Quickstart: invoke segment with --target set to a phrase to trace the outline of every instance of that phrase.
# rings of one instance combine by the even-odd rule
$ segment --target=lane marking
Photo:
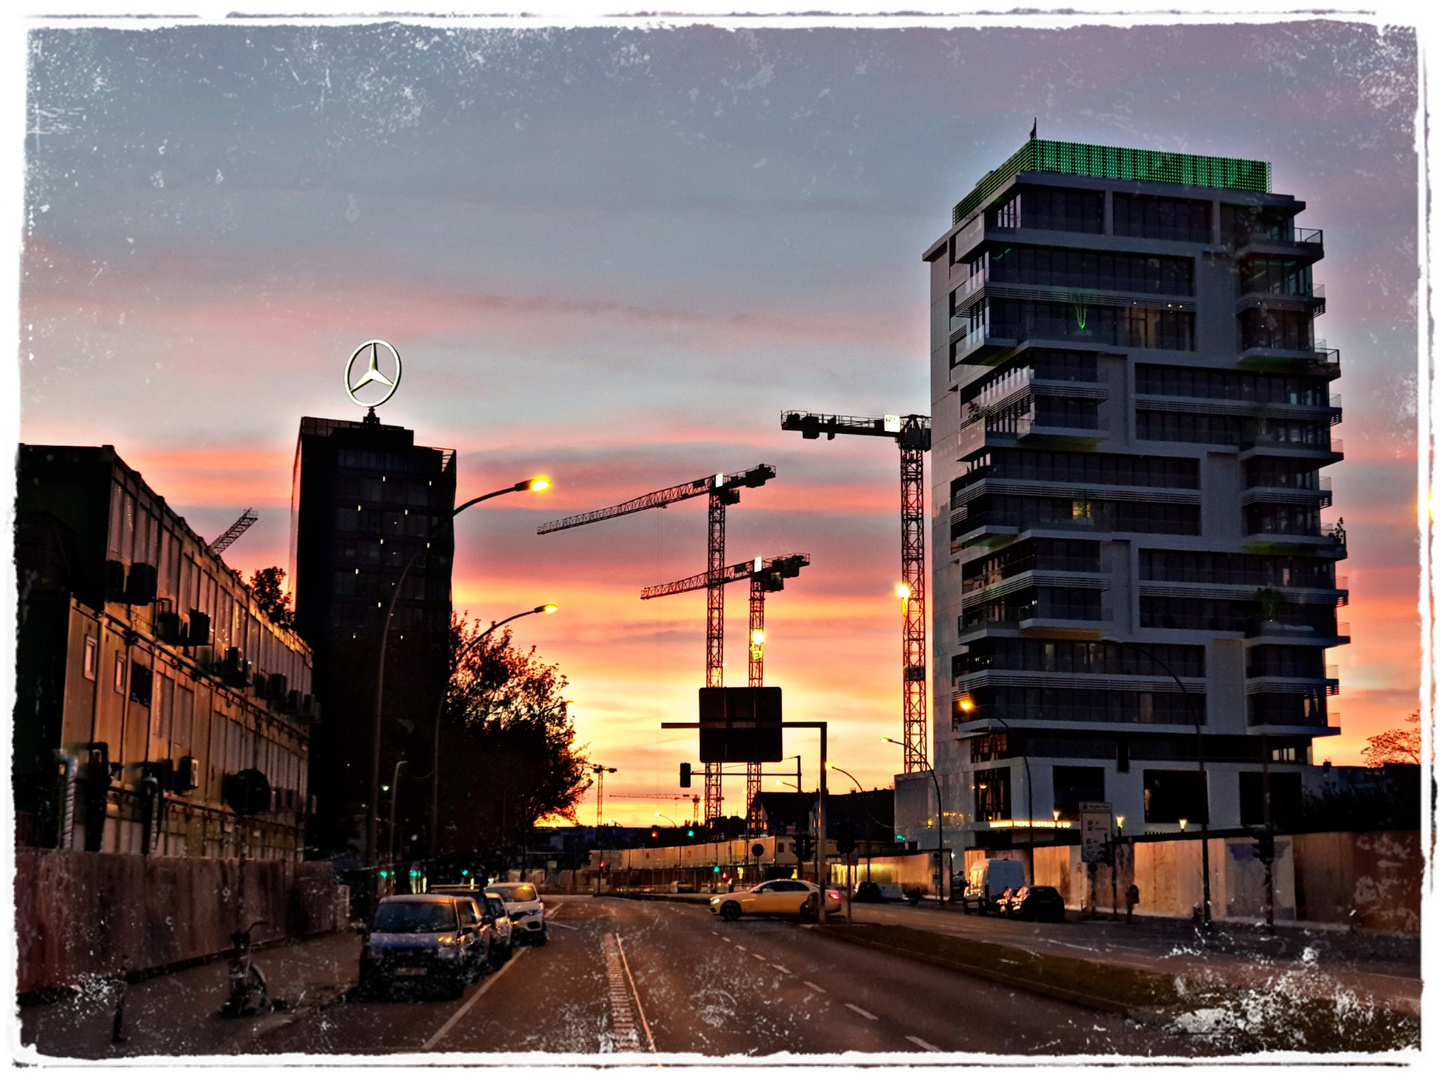
[[[790,970],[782,966],[777,964],[773,964],[772,967],[781,972],[787,975],[793,974]]]
[[[876,1021],[878,1017],[855,1005],[847,1002],[845,1007],[869,1020]]]
[[[527,953],[517,951],[503,966],[488,977],[477,993],[461,1005],[457,1010],[437,1032],[422,1045],[421,1049],[427,1051],[433,1048],[475,1004],[478,1000],[494,986],[497,980]]]
[[[716,936],[720,936],[723,941],[727,942],[731,942],[731,940],[728,936],[718,935]]]
[[[572,924],[563,923],[553,920],[547,920],[547,925],[552,926],[558,926],[567,929],[576,930],[579,928]]]
[[[765,961],[766,957],[760,954],[756,953],[751,953],[752,956],[758,960]]]
[[[906,1035],[906,1039],[924,1050],[932,1052],[940,1052],[940,1048],[914,1035]]]
[[[813,983],[807,980],[803,984],[814,990],[823,994],[829,993],[824,988]]]
[[[615,949],[619,958],[619,962],[629,986],[630,994],[635,1006],[635,1013],[639,1018],[641,1026],[651,1053],[655,1053],[656,1049],[651,1031],[643,1011],[633,977],[623,950],[623,944],[619,935],[613,934]]]
[[[720,937],[720,935],[716,932],[712,931],[711,933],[713,937],[714,936]]]

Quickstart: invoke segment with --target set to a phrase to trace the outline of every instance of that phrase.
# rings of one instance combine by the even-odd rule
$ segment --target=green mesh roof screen
[[[1271,163],[1257,160],[1239,159],[1035,139],[1028,142],[1000,167],[992,171],[954,208],[952,224],[956,224],[982,204],[1005,183],[1020,172],[1051,172],[1075,175],[1237,189],[1258,192],[1269,192]]]

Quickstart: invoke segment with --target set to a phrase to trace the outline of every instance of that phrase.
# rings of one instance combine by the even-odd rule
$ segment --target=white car
[[[544,904],[533,885],[526,883],[492,883],[486,886],[486,891],[498,894],[502,899],[506,912],[510,917],[515,935],[522,940],[527,940],[543,946],[549,938],[545,920]]]
[[[710,900],[710,910],[727,921],[733,921],[744,915],[788,915],[810,920],[817,917],[823,892],[826,913],[840,912],[840,892],[832,889],[824,890],[811,882],[794,879],[779,879],[766,882],[749,890],[716,896]]]

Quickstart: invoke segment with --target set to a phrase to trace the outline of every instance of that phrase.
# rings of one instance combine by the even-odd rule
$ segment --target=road
[[[791,922],[760,920],[722,923],[701,906],[627,901],[614,898],[563,897],[550,904],[550,944],[518,949],[510,962],[468,989],[460,1001],[412,999],[358,1000],[354,994],[266,1034],[258,1047],[272,1053],[341,1054],[486,1054],[527,1052],[593,1055],[617,1052],[702,1055],[841,1054],[886,1055],[941,1051],[950,1054],[1192,1056],[1214,1053],[1202,1042],[1145,1028],[1120,1017],[1005,988],[996,984],[823,937]]]

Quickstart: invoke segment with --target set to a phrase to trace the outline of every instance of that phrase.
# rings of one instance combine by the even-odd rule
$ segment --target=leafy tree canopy
[[[487,854],[518,848],[530,827],[543,818],[556,817],[574,822],[576,807],[591,783],[583,748],[575,744],[575,729],[562,693],[568,682],[555,665],[543,663],[532,646],[528,651],[514,645],[509,627],[493,634],[459,616],[452,623],[450,638],[452,669],[441,734],[441,843],[446,852]]]
[[[1406,727],[1390,729],[1368,738],[1366,748],[1360,753],[1366,765],[1372,768],[1391,763],[1420,764],[1420,748],[1419,715],[1418,710],[1406,719]]]
[[[292,627],[294,614],[291,605],[291,598],[284,586],[286,571],[278,566],[272,566],[255,572],[250,578],[249,585],[258,605],[263,613],[277,626]]]

